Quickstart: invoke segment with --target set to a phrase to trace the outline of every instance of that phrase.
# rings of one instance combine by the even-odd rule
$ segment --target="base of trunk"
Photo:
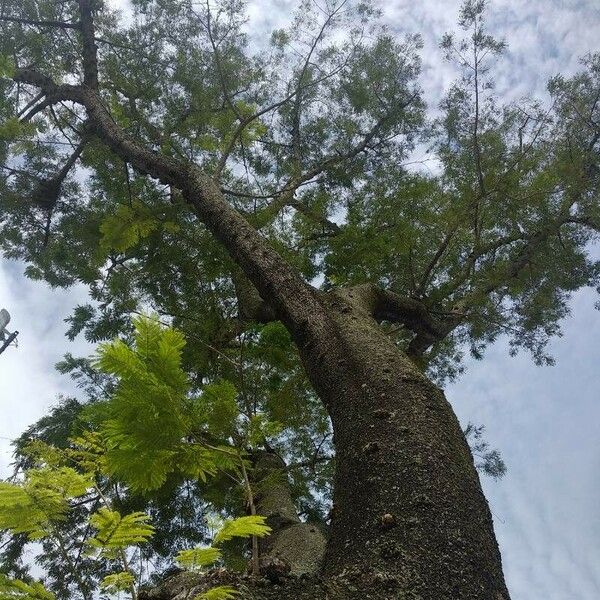
[[[371,575],[357,574],[337,577],[333,579],[317,577],[287,577],[278,582],[273,582],[266,578],[260,578],[228,572],[222,568],[203,574],[184,572],[170,577],[154,588],[141,590],[139,594],[139,600],[189,600],[210,589],[219,586],[231,586],[238,591],[240,600],[400,600],[447,600],[440,598],[427,598],[413,594],[408,591],[399,589],[398,583],[382,574]],[[496,600],[496,599],[479,598],[470,600]]]

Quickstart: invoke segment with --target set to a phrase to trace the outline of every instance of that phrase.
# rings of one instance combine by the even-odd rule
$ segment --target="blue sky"
[[[551,345],[558,364],[554,367],[536,368],[525,354],[510,359],[505,342],[499,342],[488,351],[483,361],[468,363],[468,372],[446,391],[462,422],[485,423],[489,442],[501,450],[509,471],[501,482],[485,479],[483,485],[493,513],[512,600],[597,600],[600,596],[600,442],[598,427],[600,420],[600,313],[593,308],[598,295],[589,289],[574,295],[571,316],[564,322],[564,336]],[[14,317],[11,326],[21,330],[20,348],[7,350],[0,358],[0,476],[8,475],[10,458],[9,440],[44,413],[60,394],[74,393],[71,381],[52,370],[65,351],[86,355],[93,349],[80,340],[71,345],[64,336],[64,319],[85,296],[85,289],[51,290],[45,285],[23,279],[23,265],[1,261],[0,266],[0,306],[8,307]],[[577,58],[589,51],[600,51],[600,0],[496,0],[491,4],[490,27],[494,34],[509,41],[509,51],[496,76],[497,90],[508,100],[530,94],[543,95],[546,78],[557,73],[571,73],[577,69]],[[394,30],[421,33],[425,41],[423,86],[433,106],[456,75],[452,67],[442,62],[437,43],[442,33],[453,28],[460,2],[453,0],[389,0],[385,4],[385,19]],[[250,29],[261,32],[282,25],[295,3],[278,0],[262,0],[249,3]]]

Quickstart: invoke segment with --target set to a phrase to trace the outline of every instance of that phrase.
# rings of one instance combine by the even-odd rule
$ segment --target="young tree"
[[[100,0],[4,2],[2,16],[2,161],[3,248],[6,255],[29,261],[28,274],[56,285],[86,282],[98,306],[78,307],[71,333],[85,329],[92,340],[123,330],[130,313],[150,304],[203,341],[185,355],[201,384],[223,369],[222,349],[238,345],[248,327],[280,320],[295,343],[305,373],[331,419],[336,459],[333,504],[321,579],[303,592],[306,598],[508,598],[490,514],[468,446],[452,409],[435,383],[460,369],[460,350],[467,344],[476,356],[501,333],[509,333],[513,349],[528,348],[539,362],[549,361],[543,349],[566,313],[569,294],[582,286],[598,284],[598,267],[587,251],[600,229],[598,186],[600,55],[587,56],[581,73],[570,79],[557,77],[549,84],[550,109],[533,100],[500,107],[493,96],[489,62],[505,49],[484,30],[484,1],[465,0],[458,22],[466,39],[443,38],[442,48],[465,72],[443,101],[441,119],[428,123],[417,80],[419,38],[398,40],[380,25],[370,5],[342,0],[301,3],[294,22],[254,49],[246,42],[242,3],[134,0],[134,22],[124,25]],[[405,165],[417,140],[427,140],[438,163],[437,175],[410,171]],[[257,587],[248,597],[275,597]]]

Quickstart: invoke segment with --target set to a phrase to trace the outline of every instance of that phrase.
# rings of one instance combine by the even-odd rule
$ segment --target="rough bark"
[[[345,600],[350,599],[390,599],[406,598],[427,600],[456,599],[509,600],[490,514],[469,449],[458,422],[442,391],[431,383],[379,330],[370,308],[360,293],[337,291],[324,300],[334,335],[322,336],[300,349],[310,379],[327,405],[333,421],[336,456],[336,473],[333,514],[321,578],[290,579],[278,585],[247,579],[237,581],[243,597],[250,600],[282,598]],[[210,577],[181,584],[180,580],[171,581],[147,598],[170,600],[190,597],[212,584]],[[277,522],[286,524],[295,521],[283,492],[274,500],[264,501],[263,510]]]
[[[351,292],[334,292],[327,300],[327,311],[335,334],[324,333],[308,350],[301,346],[300,351],[310,379],[329,410],[333,423],[336,460],[333,515],[322,574],[331,579],[353,580],[359,597],[375,581],[384,579],[395,589],[393,597],[413,597],[433,600],[443,598],[478,598],[494,600],[507,600],[509,596],[503,579],[500,556],[494,536],[491,515],[483,494],[471,454],[455,415],[444,396],[388,338],[380,332],[370,308],[359,295]]]

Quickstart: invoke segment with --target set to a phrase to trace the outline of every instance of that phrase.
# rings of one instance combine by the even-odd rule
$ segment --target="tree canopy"
[[[54,466],[49,490],[67,468],[73,481],[91,472],[83,454],[103,457],[91,471],[108,502],[88,523],[101,530],[122,517],[113,507],[129,509],[142,531],[150,513],[157,533],[140,556],[171,559],[182,549],[181,564],[223,559],[219,550],[187,548],[207,537],[206,513],[256,517],[261,453],[277,453],[301,519],[328,523],[334,452],[329,413],[307,378],[307,358],[295,348],[304,335],[296,317],[304,302],[281,265],[286,264],[312,289],[325,293],[351,289],[365,301],[386,338],[438,383],[459,374],[465,351],[478,358],[501,335],[508,335],[513,353],[525,348],[539,364],[552,362],[545,349],[568,311],[570,294],[585,286],[599,286],[600,264],[589,250],[600,231],[600,54],[583,56],[579,74],[550,79],[547,98],[502,103],[494,90],[494,66],[507,50],[485,27],[485,1],[465,0],[455,33],[442,38],[439,51],[461,71],[438,107],[428,106],[420,85],[419,35],[393,33],[370,2],[303,0],[287,26],[259,39],[247,30],[244,3],[133,0],[133,19],[125,21],[102,0],[5,2],[0,17],[0,247],[5,257],[27,262],[26,275],[63,288],[82,282],[90,291],[90,303],[74,308],[66,335],[101,343],[97,361],[67,355],[57,367],[80,382],[84,402],[67,400],[23,436],[17,446],[25,479],[3,493],[26,494],[49,463],[35,466],[28,443],[35,438],[64,453],[78,452],[78,467]],[[132,584],[126,559],[120,576],[81,558],[82,581],[52,575],[58,597],[69,597],[71,584],[85,597],[102,574],[107,588],[126,589]],[[15,557],[33,528],[14,527],[14,513],[0,514],[0,526],[15,535],[7,549],[11,574],[24,576]],[[503,473],[502,459],[481,440],[481,429],[470,425],[466,432],[491,475]],[[82,535],[70,550],[77,551],[90,534],[83,508],[68,517]],[[52,522],[63,520],[66,498],[72,505],[81,494],[62,490]],[[54,566],[64,560],[64,547],[47,548]]]

